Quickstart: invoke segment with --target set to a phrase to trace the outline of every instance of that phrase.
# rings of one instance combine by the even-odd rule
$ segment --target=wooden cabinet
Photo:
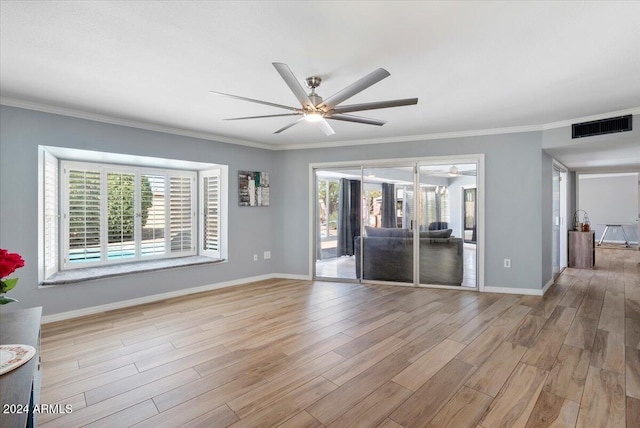
[[[584,268],[593,269],[595,262],[595,231],[584,232],[574,231],[569,231],[569,236],[568,245],[569,249],[568,266],[574,268]]]
[[[37,423],[36,416],[33,411],[33,406],[38,403],[40,386],[40,339],[41,307],[8,312],[0,311],[0,344],[20,344],[33,346],[36,350],[36,354],[28,362],[17,368],[0,376],[0,403],[3,411],[0,411],[0,427],[35,427]]]

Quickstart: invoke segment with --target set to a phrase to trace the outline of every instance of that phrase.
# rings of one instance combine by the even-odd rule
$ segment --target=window
[[[450,222],[449,209],[449,192],[447,187],[443,186],[423,186],[422,189],[423,194],[422,197],[424,202],[423,205],[423,224],[428,225],[434,222]]]
[[[73,160],[60,160],[44,149],[42,158],[41,185],[41,281],[59,271],[80,268],[157,259],[201,255],[217,258],[224,258],[222,238],[226,236],[225,207],[222,200],[227,190],[223,185],[226,178],[227,167],[210,168],[213,164],[174,161],[181,165],[210,167],[202,170],[188,170],[101,163]]]

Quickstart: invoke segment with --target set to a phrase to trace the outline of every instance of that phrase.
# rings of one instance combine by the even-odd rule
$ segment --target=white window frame
[[[63,271],[63,247],[69,243],[63,240],[63,227],[65,222],[62,217],[63,205],[62,195],[63,177],[62,163],[76,162],[80,164],[106,164],[111,170],[122,167],[127,170],[137,169],[145,174],[170,173],[167,178],[166,199],[170,200],[170,174],[188,174],[193,177],[192,184],[191,213],[193,221],[191,228],[192,240],[192,249],[188,251],[171,253],[170,244],[166,247],[169,257],[144,256],[141,261],[158,260],[197,255],[224,260],[228,258],[228,166],[220,164],[94,151],[41,145],[38,152],[38,279],[40,283],[44,282],[56,273]],[[203,219],[202,212],[202,186],[201,175],[214,170],[219,172],[219,204],[219,250],[215,253],[202,251],[200,247]],[[50,254],[45,247],[50,243],[45,235],[47,218],[53,221],[57,233],[53,235],[56,242],[49,246],[56,254]],[[109,263],[94,264],[94,267],[128,264],[137,260],[115,260]],[[51,204],[47,204],[47,196],[56,202],[53,215],[46,213],[47,208],[51,210]],[[45,176],[54,167],[55,180],[45,183]],[[89,267],[89,263],[78,263],[77,268]],[[47,256],[56,263],[47,265]],[[169,201],[165,208],[168,217],[170,208]],[[171,234],[165,230],[165,237]]]
[[[59,227],[60,223],[59,206],[59,176],[58,159],[47,151],[41,150],[39,153],[39,163],[38,167],[39,177],[39,198],[40,208],[38,212],[39,221],[38,222],[40,239],[39,240],[39,282],[59,271],[59,235],[60,231]]]
[[[61,160],[60,169],[62,173],[62,185],[60,189],[62,216],[61,220],[60,247],[61,258],[60,269],[64,270],[143,261],[197,255],[195,236],[198,225],[196,214],[197,210],[197,202],[196,171],[188,171],[151,168],[113,164],[106,164]],[[136,251],[133,258],[108,260],[108,216],[106,200],[107,196],[107,174],[111,172],[133,174],[135,182],[139,183],[142,175],[164,175],[166,185],[166,192],[165,219],[169,220],[170,194],[170,183],[171,177],[189,178],[191,185],[191,219],[192,241],[190,250],[171,252],[171,234],[167,232],[171,227],[165,224],[165,253],[157,256],[142,256],[140,249],[141,229],[141,221],[140,217],[135,217],[134,238]],[[68,173],[69,169],[90,170],[98,170],[101,175],[101,210],[100,214],[101,234],[101,256],[100,261],[91,262],[71,263],[69,255],[69,197],[68,193],[69,179]],[[140,188],[136,185],[135,196],[135,205],[139,211],[140,199]]]
[[[199,172],[199,183],[200,187],[199,196],[199,237],[198,242],[200,254],[215,258],[222,258],[222,233],[223,214],[221,197],[222,191],[222,173],[221,168],[217,168]],[[205,199],[206,195],[204,182],[205,178],[210,178],[215,176],[218,180],[218,229],[217,250],[209,250],[204,247],[206,241],[205,236],[205,227],[207,214],[204,209],[205,205]]]

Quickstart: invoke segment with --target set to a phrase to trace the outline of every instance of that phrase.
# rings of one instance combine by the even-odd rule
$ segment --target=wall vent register
[[[575,124],[572,125],[572,139],[619,132],[632,131],[632,115],[626,115],[617,117],[592,121]]]

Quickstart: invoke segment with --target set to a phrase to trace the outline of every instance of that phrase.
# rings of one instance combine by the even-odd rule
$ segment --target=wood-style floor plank
[[[588,371],[591,354],[586,350],[568,345],[563,345],[558,355],[555,363],[547,379],[544,390],[555,395],[572,401],[579,404],[581,400]]]
[[[428,426],[430,428],[456,428],[475,427],[480,419],[486,411],[493,399],[493,398],[475,390],[463,386],[456,394],[436,415]]]
[[[576,316],[573,320],[566,337],[564,343],[570,345],[588,350],[592,349],[595,336],[597,331],[598,321],[597,319]]]
[[[328,426],[331,428],[343,427],[356,428],[363,428],[374,427],[383,422],[385,418],[412,394],[412,391],[405,388],[392,381],[386,383],[358,403]]]
[[[467,386],[492,397],[496,396],[519,362],[528,348],[508,342],[503,342],[491,355],[484,364],[482,364],[469,380],[466,384]]]
[[[540,368],[525,364],[520,363],[515,370],[489,408],[480,425],[485,428],[499,427],[524,427],[528,420],[545,382],[548,372]]]
[[[43,376],[40,403],[74,406],[71,414],[40,414],[39,427],[177,427],[278,426],[286,428],[357,427],[565,427],[640,427],[640,251],[597,249],[596,269],[565,269],[544,296],[520,296],[450,290],[274,279],[44,325],[42,329]]]
[[[625,426],[626,417],[625,406],[624,378],[621,374],[591,366],[588,373],[576,427],[582,428],[603,427],[620,427]]]
[[[416,391],[428,380],[458,354],[461,350],[465,348],[465,344],[446,339],[436,346],[402,371],[392,379],[396,383],[412,391]]]
[[[626,397],[626,426],[630,428],[632,427],[636,427],[640,426],[640,400],[630,397]]]
[[[567,400],[546,391],[542,391],[539,396],[537,401],[526,425],[526,428],[556,427],[557,428],[574,426],[578,417],[579,405],[573,401]]]
[[[464,384],[469,377],[473,374],[475,367],[469,364],[459,360],[453,359],[432,377],[399,407],[391,414],[390,419],[407,428],[427,426],[434,417],[457,392]]]

